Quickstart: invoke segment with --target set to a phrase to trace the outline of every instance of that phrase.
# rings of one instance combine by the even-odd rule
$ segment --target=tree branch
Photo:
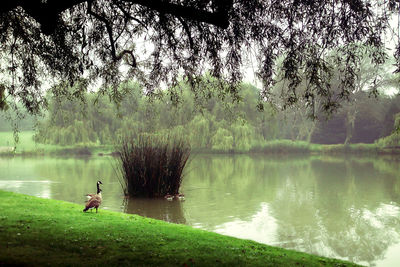
[[[112,57],[114,58],[116,57],[115,42],[113,37],[113,33],[112,28],[108,20],[104,17],[92,11],[92,2],[94,1],[88,1],[88,5],[87,12],[88,14],[93,16],[94,17],[98,20],[104,23],[109,37],[111,48]]]
[[[143,22],[136,18],[130,15],[128,11],[126,11],[118,2],[114,4],[119,8],[122,13],[123,11],[124,16],[130,19],[135,21],[145,28],[147,30],[148,28],[147,27]]]
[[[219,8],[217,12],[210,12],[192,7],[188,6],[184,6],[176,4],[170,3],[160,0],[123,0],[123,1],[135,3],[149,8],[157,11],[164,14],[170,14],[174,16],[190,19],[196,21],[203,22],[214,25],[221,28],[226,29],[229,25],[228,9],[233,5],[231,1],[220,1],[222,2],[216,0],[216,6],[223,6],[226,8]]]
[[[187,24],[181,17],[177,17],[180,22],[182,25],[187,35],[188,36],[190,49],[193,49],[194,45],[190,30]]]
[[[92,2],[94,1],[88,1],[88,8],[87,10],[88,14],[92,15],[93,16],[100,21],[102,21],[105,25],[109,38],[111,49],[111,54],[114,61],[118,61],[126,54],[130,54],[132,58],[132,63],[130,64],[132,67],[136,67],[136,60],[133,54],[133,50],[124,50],[117,55],[115,45],[115,41],[113,37],[113,32],[112,27],[109,22],[106,18],[96,13],[92,10]]]
[[[16,0],[13,5],[0,5],[0,14],[7,12],[19,6],[21,7],[38,22],[41,24],[42,32],[47,35],[53,33],[58,23],[59,15],[64,11],[76,5],[88,1],[86,0],[65,0],[67,1],[49,0],[45,1],[41,0]]]
[[[123,58],[122,57],[126,54],[129,54],[131,56],[132,60],[132,61],[130,64],[128,61],[128,64],[134,68],[136,68],[137,64],[136,62],[136,58],[134,57],[133,52],[132,50],[128,50],[126,49],[122,51],[117,55],[115,56],[115,60],[119,60]]]
[[[211,12],[193,7],[170,3],[163,0],[119,0],[122,2],[128,2],[140,5],[164,14],[169,14],[173,16],[180,17],[213,25],[225,29],[229,26],[229,20],[228,11],[233,5],[231,0],[215,0],[215,6],[217,6],[217,12]],[[0,14],[5,13],[19,6],[21,7],[41,24],[43,33],[46,34],[50,34],[54,32],[60,14],[64,11],[82,3],[89,2],[88,0],[35,0],[15,0],[10,4],[7,0],[5,4],[0,5]]]

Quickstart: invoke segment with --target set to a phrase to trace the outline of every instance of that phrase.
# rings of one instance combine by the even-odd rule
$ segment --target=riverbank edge
[[[76,266],[91,265],[158,266],[307,266],[358,266],[352,263],[265,245],[253,241],[239,239],[197,229],[184,225],[180,225],[134,215],[109,211],[100,209],[98,213],[92,212],[82,213],[83,206],[63,201],[46,199],[0,190],[0,265],[72,265]]]
[[[228,155],[233,154],[283,154],[281,155],[290,154],[319,155],[400,155],[400,147],[382,147],[375,144],[335,144],[331,145],[319,144],[313,144],[300,141],[280,140],[269,142],[259,147],[253,147],[247,150],[226,150],[204,149],[192,149],[192,153],[199,154],[224,154]],[[119,153],[115,151],[115,147],[110,145],[93,145],[89,146],[83,145],[78,145],[76,146],[68,146],[48,149],[44,148],[29,150],[23,149],[19,151],[18,146],[16,150],[0,151],[0,157],[25,156],[91,156],[95,155],[102,156],[115,156]]]

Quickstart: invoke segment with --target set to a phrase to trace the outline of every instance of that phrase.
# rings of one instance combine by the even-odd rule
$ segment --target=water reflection
[[[254,214],[250,220],[242,220],[238,219],[215,226],[215,231],[221,234],[233,236],[246,239],[250,239],[262,243],[267,243],[271,245],[282,245],[282,242],[276,243],[276,238],[277,224],[275,218],[271,215],[270,208],[268,203],[260,203],[260,210],[255,214]]]
[[[186,222],[183,211],[182,202],[177,200],[169,201],[163,198],[150,199],[146,198],[127,198],[124,202],[125,209],[123,210],[127,213],[136,214],[143,216],[157,219],[162,220],[169,222],[176,223],[185,224]]]
[[[27,181],[19,180],[0,180],[0,188],[4,190],[12,191],[24,194],[26,194],[43,198],[52,198],[51,194],[50,185],[53,182],[47,180],[41,181],[37,181],[31,180]]]
[[[383,266],[396,266],[400,244],[400,165],[398,159],[384,158],[352,158],[312,157],[306,158],[250,156],[198,156],[190,163],[181,189],[187,198],[185,202],[135,198],[124,200],[120,186],[113,170],[110,158],[74,159],[51,158],[39,159],[0,159],[0,188],[38,196],[65,200],[78,203],[83,205],[86,193],[96,192],[96,180],[103,180],[103,201],[102,208],[138,214],[175,223],[182,223],[228,235],[249,239],[264,243],[331,257],[341,258],[364,264]]]
[[[214,208],[220,213],[214,218],[214,214],[205,220],[205,214],[197,214],[201,211],[191,210],[189,223],[195,222],[203,228],[221,233],[316,254],[340,258],[370,265],[388,263],[384,260],[389,256],[388,249],[400,243],[399,192],[399,176],[390,167],[398,168],[397,162],[383,159],[348,159],[326,158],[295,159],[255,157],[216,157],[200,160],[206,162],[195,168],[197,178],[190,176],[190,183],[193,188],[212,188],[210,193],[209,190],[198,191],[194,190],[193,199],[203,201],[210,197],[214,206],[203,207],[202,211]]]

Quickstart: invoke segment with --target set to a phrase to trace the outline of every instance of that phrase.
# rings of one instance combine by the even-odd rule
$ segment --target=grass
[[[80,155],[107,154],[113,152],[113,146],[101,146],[103,145],[89,146],[83,145],[67,146],[44,144],[36,143],[33,139],[35,132],[33,131],[24,131],[18,133],[19,141],[16,145],[16,154],[19,155]],[[5,148],[11,148],[15,146],[14,141],[13,132],[0,132],[0,155],[12,155],[14,154]]]
[[[279,140],[273,140],[264,143],[258,146],[253,148],[250,150],[251,152],[262,153],[283,154],[290,153],[310,153],[310,144],[304,141]]]
[[[351,263],[283,249],[260,244],[252,241],[239,239],[192,228],[188,226],[172,224],[152,219],[99,209],[99,213],[92,212],[82,213],[83,206],[66,202],[39,198],[0,190],[0,265],[39,265],[64,266],[69,265],[86,266],[90,265],[163,266],[294,266],[356,266]]]
[[[50,147],[48,145],[36,144],[33,140],[34,131],[23,131],[25,132],[20,132],[18,133],[19,139],[19,141],[17,145],[17,151],[30,151],[46,147]],[[12,147],[14,146],[14,141],[13,132],[0,132],[0,147],[5,147],[3,146]]]
[[[367,144],[360,143],[356,144],[343,145],[345,144],[324,145],[312,144],[310,149],[314,152],[326,154],[353,154],[374,155],[384,152],[383,148],[381,148],[375,144]]]
[[[42,144],[36,143],[33,139],[35,131],[24,131],[18,133],[19,142],[16,145],[16,154],[43,154],[45,151],[49,153],[56,151],[62,147],[55,145]],[[15,147],[13,132],[0,132],[0,147]]]

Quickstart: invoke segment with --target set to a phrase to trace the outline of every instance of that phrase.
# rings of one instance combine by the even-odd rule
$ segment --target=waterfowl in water
[[[186,198],[184,198],[184,194],[178,193],[180,194],[176,194],[175,197],[177,199],[182,201]]]
[[[86,195],[87,199],[88,202],[93,196],[94,196],[100,193],[100,189],[99,185],[103,183],[99,180],[99,182],[98,180],[96,184],[97,186],[97,193],[95,194],[88,194]]]
[[[173,195],[167,194],[167,196],[166,194],[164,198],[169,201],[172,201],[174,197]]]
[[[86,212],[87,210],[95,208],[96,209],[96,213],[98,212],[98,208],[101,204],[102,200],[101,190],[100,188],[98,189],[99,193],[94,195],[86,202],[85,209],[83,209],[83,212]]]
[[[184,194],[179,193],[179,194],[172,195],[170,194],[165,195],[165,197],[164,198],[169,201],[172,201],[174,199],[183,201],[184,199]]]

